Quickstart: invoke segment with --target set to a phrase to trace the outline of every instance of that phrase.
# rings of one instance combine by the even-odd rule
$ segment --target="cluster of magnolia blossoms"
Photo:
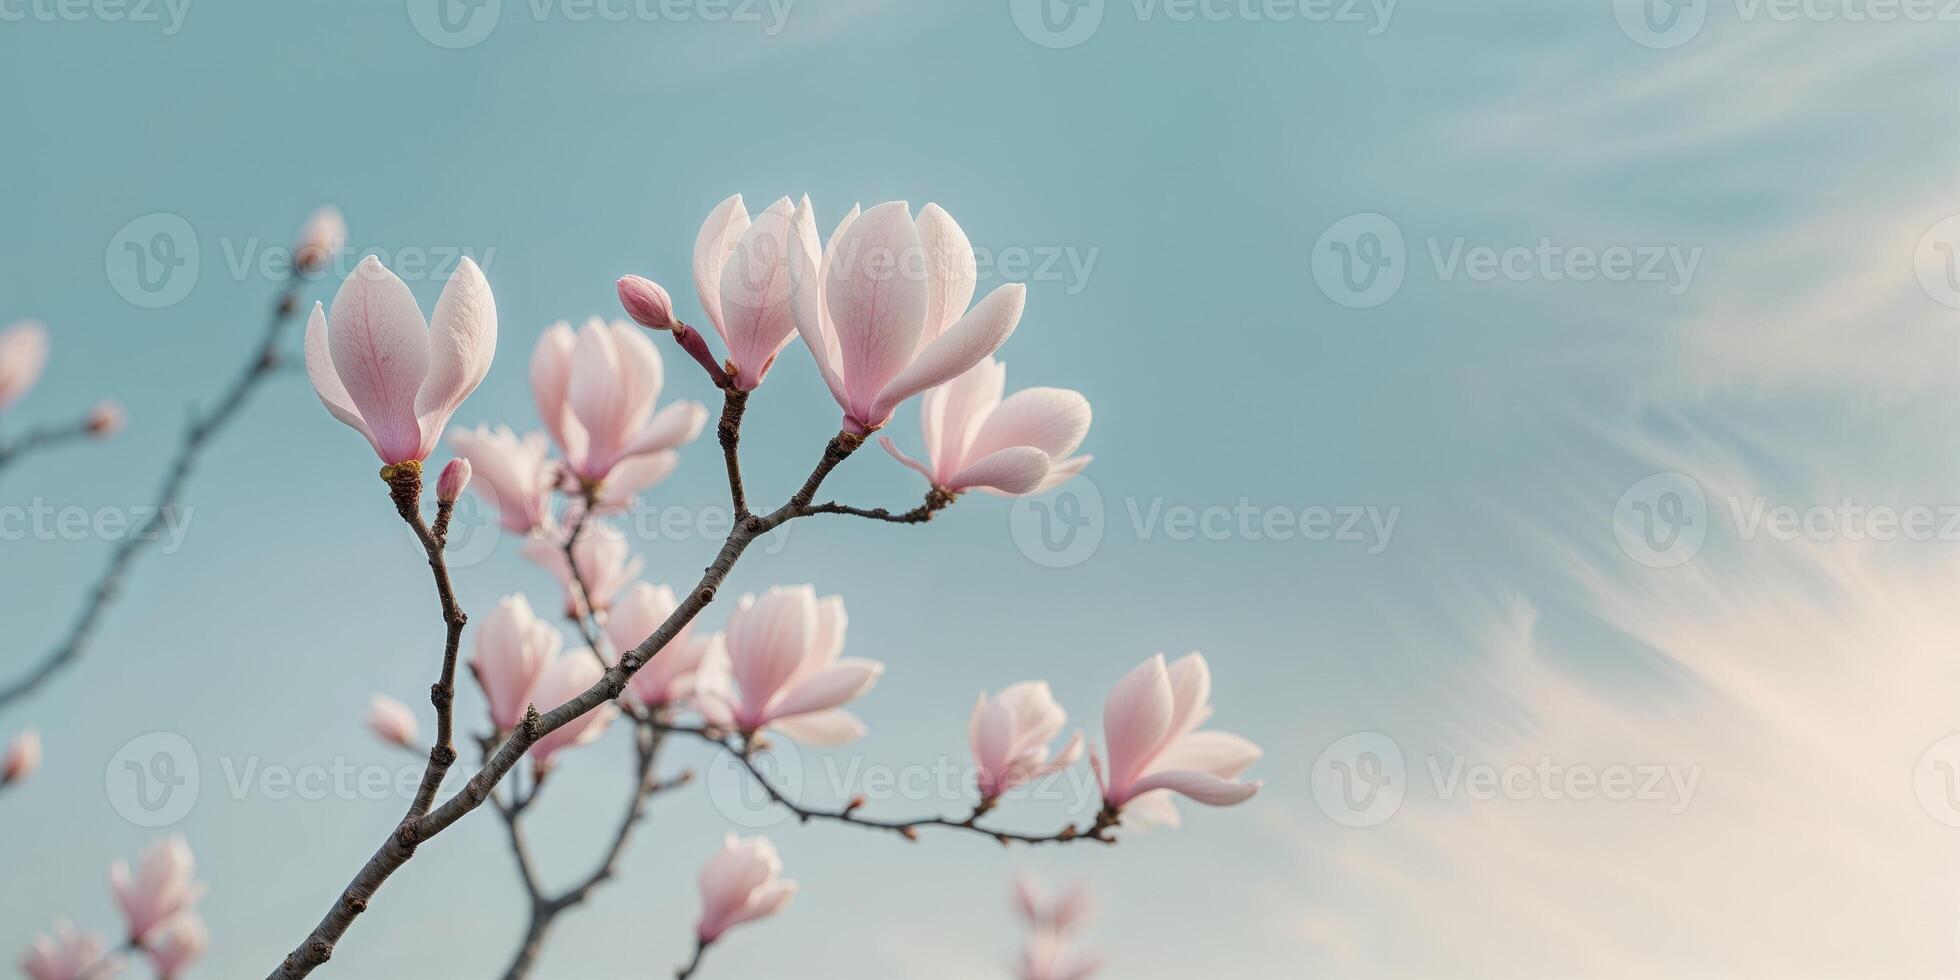
[[[159,980],[174,980],[204,953],[210,938],[194,907],[204,894],[204,887],[195,881],[194,859],[184,839],[173,836],[154,843],[143,855],[134,871],[120,859],[110,867],[110,884],[125,925],[123,948],[112,952],[99,935],[79,932],[67,920],[58,920],[51,931],[38,937],[20,962],[22,972],[32,980],[106,980],[122,971],[121,950],[140,951],[150,962]]]
[[[977,275],[972,246],[949,214],[930,204],[916,218],[902,202],[848,213],[826,244],[818,239],[810,203],[784,199],[752,219],[737,195],[715,209],[696,240],[693,279],[726,356],[718,361],[701,335],[675,317],[667,290],[632,275],[617,282],[622,305],[636,322],[675,339],[735,401],[760,385],[799,336],[843,413],[842,431],[859,439],[885,426],[902,403],[920,393],[924,463],[906,456],[887,438],[885,449],[926,478],[938,507],[969,489],[1012,495],[1046,491],[1080,472],[1090,457],[1076,455],[1091,423],[1090,405],[1080,393],[1047,387],[1006,394],[1004,366],[992,357],[1021,319],[1026,290],[1010,283],[973,304]],[[484,698],[493,735],[511,733],[531,708],[547,713],[586,692],[624,652],[639,647],[678,607],[674,589],[637,580],[645,564],[608,520],[674,470],[678,449],[700,436],[708,411],[696,402],[659,403],[665,380],[662,357],[646,332],[594,318],[575,331],[564,321],[544,330],[532,351],[529,379],[544,431],[526,434],[489,425],[448,434],[455,453],[437,491],[448,502],[467,487],[497,509],[502,528],[527,536],[521,552],[559,578],[567,617],[600,625],[602,642],[567,649],[564,636],[521,595],[507,596],[478,624],[468,665]],[[872,690],[884,665],[842,655],[847,623],[843,600],[801,584],[740,597],[718,633],[684,627],[630,679],[622,698],[638,718],[669,722],[685,711],[753,746],[765,732],[813,745],[842,745],[866,731],[845,706]],[[330,309],[315,306],[307,332],[307,370],[330,413],[366,436],[389,472],[426,462],[461,402],[487,374],[498,336],[494,299],[480,271],[465,259],[426,322],[402,282],[369,257],[344,282]],[[1198,730],[1210,713],[1208,667],[1195,653],[1170,666],[1157,655],[1127,675],[1104,706],[1104,752],[1090,755],[1103,794],[1097,833],[1129,813],[1153,823],[1175,824],[1174,793],[1214,806],[1242,802],[1259,786],[1239,779],[1260,751],[1243,737]],[[1081,732],[1054,749],[1068,718],[1045,682],[1025,681],[978,700],[969,724],[978,814],[1016,788],[1077,764],[1086,746]],[[794,892],[766,839],[731,840],[701,874],[704,910],[696,938],[705,946],[729,926],[773,913]],[[609,702],[545,734],[528,751],[540,774],[563,752],[598,739],[621,712]],[[386,742],[411,747],[419,729],[409,707],[377,695],[367,723]]]

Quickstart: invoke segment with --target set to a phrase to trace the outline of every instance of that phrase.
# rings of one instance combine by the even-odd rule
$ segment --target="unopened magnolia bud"
[[[437,485],[437,498],[440,503],[451,504],[456,502],[470,481],[472,474],[472,466],[468,459],[463,457],[456,457],[449,462],[440,473]]]
[[[908,841],[915,842],[919,841],[919,834],[915,827],[906,826],[900,829],[901,835],[905,837]]]
[[[125,425],[127,417],[125,409],[118,403],[113,401],[103,401],[92,408],[87,416],[85,424],[90,435],[99,438],[107,438],[121,431]]]
[[[624,308],[631,318],[643,326],[658,330],[672,329],[675,322],[671,297],[663,287],[643,277],[629,275],[617,280],[618,294]]]
[[[34,773],[40,765],[42,752],[40,737],[35,729],[28,729],[19,733],[7,744],[4,755],[0,757],[0,784],[13,783],[26,778]]]
[[[347,229],[343,218],[336,208],[326,206],[315,211],[302,228],[293,253],[293,263],[297,272],[308,273],[320,271],[345,244]]]

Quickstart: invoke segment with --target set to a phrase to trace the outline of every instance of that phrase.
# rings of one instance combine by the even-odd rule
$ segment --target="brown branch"
[[[17,439],[0,444],[0,471],[33,451],[54,447],[68,442],[79,441],[92,435],[95,431],[88,418],[78,422],[41,426],[28,430]]]
[[[432,806],[441,783],[458,756],[453,742],[453,705],[460,641],[467,619],[455,596],[444,556],[445,536],[425,524],[420,511],[421,469],[419,462],[411,461],[382,468],[382,475],[399,515],[409,525],[424,548],[436,589],[446,630],[444,652],[438,681],[430,687],[430,698],[437,715],[437,734],[424,775],[406,819],[417,819]],[[439,503],[438,525],[446,533],[448,506]]]
[[[915,524],[929,522],[937,512],[950,506],[958,498],[955,493],[934,486],[929,490],[923,503],[908,511],[896,513],[884,508],[867,509],[842,505],[833,501],[804,507],[799,513],[803,516],[825,514],[847,515],[899,524]]]
[[[725,750],[747,770],[771,801],[787,809],[803,823],[821,820],[892,833],[916,843],[920,828],[939,828],[969,832],[992,838],[1004,845],[1020,844],[1035,845],[1091,841],[1107,845],[1118,842],[1110,832],[1120,824],[1118,815],[1105,806],[1090,823],[1080,827],[1070,824],[1051,834],[1026,834],[980,826],[978,822],[994,808],[993,802],[980,802],[966,818],[930,817],[901,820],[872,819],[858,813],[865,801],[859,796],[838,809],[826,809],[800,804],[774,785],[754,760],[759,746],[753,735],[728,735],[707,727],[667,726],[666,731],[693,736]]]
[[[81,610],[63,640],[23,675],[0,689],[0,711],[27,696],[81,656],[137,556],[145,546],[160,538],[159,531],[167,516],[173,514],[189,477],[207,443],[242,409],[251,393],[276,370],[280,362],[279,346],[283,328],[297,308],[302,280],[292,275],[276,301],[258,348],[211,412],[193,420],[161,485],[151,514],[116,545],[107,564],[87,593]]]
[[[539,738],[621,694],[632,675],[661,650],[709,604],[739,558],[756,538],[798,516],[811,502],[826,477],[863,443],[863,437],[842,431],[831,439],[813,472],[789,502],[766,516],[752,515],[735,526],[700,580],[652,635],[621,656],[596,683],[573,699],[541,716],[534,708],[459,792],[418,819],[405,820],[370,857],[313,931],[268,976],[269,980],[295,980],[308,975],[331,957],[334,947],[391,874],[410,859],[419,843],[436,835],[488,800],[497,784],[512,771]]]
[[[712,945],[711,941],[697,939],[691,958],[685,965],[677,970],[675,974],[676,980],[689,980],[699,967],[706,950]]]
[[[749,514],[739,458],[739,431],[750,393],[731,387],[724,388],[724,409],[717,427],[718,439],[723,451],[734,517],[737,522],[747,518]]]

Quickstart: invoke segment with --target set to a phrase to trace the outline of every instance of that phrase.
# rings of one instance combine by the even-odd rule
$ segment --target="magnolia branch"
[[[1026,834],[980,826],[978,822],[994,809],[993,802],[980,802],[966,818],[929,817],[904,820],[890,820],[867,817],[859,813],[865,802],[861,796],[834,810],[801,805],[772,783],[755,760],[763,745],[757,737],[722,733],[710,727],[666,726],[667,731],[691,736],[722,748],[743,767],[771,801],[787,809],[803,823],[822,820],[893,833],[916,843],[921,828],[939,828],[970,832],[995,839],[1003,845],[1021,844],[1036,845],[1092,841],[1104,844],[1117,843],[1111,831],[1120,824],[1116,814],[1107,809],[1100,811],[1092,822],[1080,827],[1071,824],[1051,834]]]
[[[41,426],[28,430],[16,439],[0,444],[0,471],[32,452],[87,438],[96,432],[95,424],[89,416],[78,421],[62,424]]]
[[[297,308],[302,280],[297,274],[290,276],[271,313],[258,348],[213,409],[190,423],[147,518],[118,543],[107,564],[86,594],[83,606],[63,640],[21,676],[0,689],[0,710],[29,695],[82,655],[88,642],[119,590],[135,559],[146,546],[161,539],[160,527],[175,511],[189,477],[210,440],[239,413],[255,389],[278,370],[282,330]]]

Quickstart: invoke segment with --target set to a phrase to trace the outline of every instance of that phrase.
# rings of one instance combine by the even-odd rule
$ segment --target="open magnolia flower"
[[[630,546],[622,533],[609,525],[587,520],[572,548],[578,574],[574,577],[563,546],[564,531],[547,527],[544,534],[527,539],[520,550],[521,555],[551,572],[563,588],[567,615],[580,615],[584,610],[580,587],[593,610],[602,612],[610,609],[619,592],[639,576],[644,567],[644,559],[630,555]]]
[[[575,333],[566,322],[559,322],[544,332],[534,350],[530,370],[533,393],[540,416],[560,448],[570,471],[586,486],[600,485],[623,460],[654,454],[686,444],[698,436],[707,420],[707,409],[698,402],[678,401],[656,412],[654,407],[665,383],[661,355],[644,332],[621,319],[609,323],[594,317]]]
[[[549,446],[546,435],[538,431],[519,437],[510,427],[481,425],[472,430],[453,431],[448,438],[454,452],[471,463],[473,494],[496,507],[503,529],[524,535],[547,522],[551,495],[556,479],[556,466],[549,459]]]
[[[182,836],[171,836],[152,845],[143,855],[134,874],[125,862],[118,860],[111,866],[110,879],[115,898],[123,913],[129,938],[137,943],[144,940],[157,928],[188,909],[201,898],[205,890],[203,885],[194,881],[195,865],[192,853]]]
[[[977,788],[982,800],[989,803],[1013,788],[1073,765],[1083,751],[1083,737],[1079,731],[1051,762],[1048,745],[1063,729],[1067,717],[1045,681],[1024,681],[1005,688],[991,699],[981,694],[969,722],[969,743],[977,765]]]
[[[866,731],[861,721],[840,707],[868,692],[883,672],[883,664],[856,658],[839,659],[848,622],[840,595],[818,598],[811,585],[790,587],[772,587],[763,596],[745,595],[731,614],[719,649],[711,648],[697,675],[696,706],[712,725],[751,734],[769,728],[795,740],[815,745],[837,745],[857,739]]]
[[[476,632],[476,647],[469,666],[487,700],[492,724],[499,732],[512,731],[523,718],[526,708],[533,700],[532,692],[546,665],[558,655],[564,639],[553,625],[537,617],[527,599],[521,594],[504,597]]]
[[[760,385],[778,355],[797,333],[790,301],[791,220],[796,206],[785,196],[751,221],[740,193],[725,200],[712,211],[699,231],[693,256],[693,275],[703,308],[726,346],[734,388],[748,392]]]
[[[386,465],[423,460],[435,449],[452,414],[486,376],[496,347],[497,315],[489,286],[475,263],[465,256],[439,297],[430,320],[425,320],[406,284],[371,255],[363,259],[338,290],[329,311],[316,303],[305,333],[306,368],[320,400],[334,416],[366,437]]]
[[[546,664],[531,695],[541,713],[556,709],[584,692],[599,680],[605,671],[585,650],[561,653]],[[550,768],[557,752],[596,742],[619,713],[617,705],[607,702],[577,717],[543,736],[530,750],[536,769],[541,772]]]
[[[785,907],[797,890],[797,882],[781,878],[782,864],[774,847],[766,837],[740,838],[731,832],[726,835],[722,849],[708,861],[697,878],[703,906],[696,932],[698,941],[704,944],[716,941],[727,929],[775,914]]]
[[[116,966],[107,955],[105,942],[98,934],[78,932],[69,921],[62,919],[55,922],[51,932],[37,936],[28,952],[20,962],[21,969],[32,980],[88,980],[93,977],[109,975]]]
[[[928,466],[902,454],[888,436],[879,440],[888,453],[930,480],[935,487],[954,493],[972,489],[1010,495],[1042,492],[1059,485],[1080,472],[1093,457],[1071,455],[1085,438],[1092,418],[1088,400],[1076,391],[1054,388],[1027,388],[1004,398],[1005,365],[989,357],[953,381],[927,392],[921,400],[921,421]]]
[[[1108,752],[1107,768],[1095,754],[1091,756],[1106,807],[1143,817],[1148,822],[1174,827],[1179,820],[1169,794],[1179,794],[1210,806],[1232,806],[1253,797],[1261,783],[1240,781],[1238,777],[1262,754],[1258,746],[1240,736],[1223,732],[1196,730],[1211,716],[1209,667],[1201,654],[1193,653],[1168,666],[1162,653],[1152,657],[1123,678],[1105,701],[1104,726]]]
[[[209,944],[209,933],[201,919],[195,913],[187,912],[177,916],[160,928],[144,948],[161,980],[174,980],[203,955]]]
[[[1018,874],[1014,880],[1014,906],[1026,925],[1033,930],[1049,932],[1062,937],[1070,936],[1087,920],[1093,910],[1093,900],[1088,888],[1079,882],[1069,884],[1052,897],[1033,878]]]
[[[905,202],[891,202],[845,216],[825,249],[818,250],[814,217],[806,200],[793,214],[790,260],[794,322],[843,412],[845,430],[861,435],[884,426],[905,399],[952,380],[998,349],[1019,323],[1027,293],[1021,284],[1003,284],[968,310],[978,277],[972,245],[945,210],[929,203],[915,221]]]
[[[691,620],[667,644],[659,653],[641,667],[628,682],[627,695],[642,706],[651,709],[666,708],[693,694],[697,673],[715,640],[711,638],[695,639]],[[616,659],[618,653],[635,648],[655,632],[678,607],[677,597],[669,586],[635,582],[615,603],[604,627]]]
[[[49,347],[48,330],[38,321],[27,320],[14,323],[0,331],[0,409],[5,409],[27,393],[37,382],[45,367]]]

